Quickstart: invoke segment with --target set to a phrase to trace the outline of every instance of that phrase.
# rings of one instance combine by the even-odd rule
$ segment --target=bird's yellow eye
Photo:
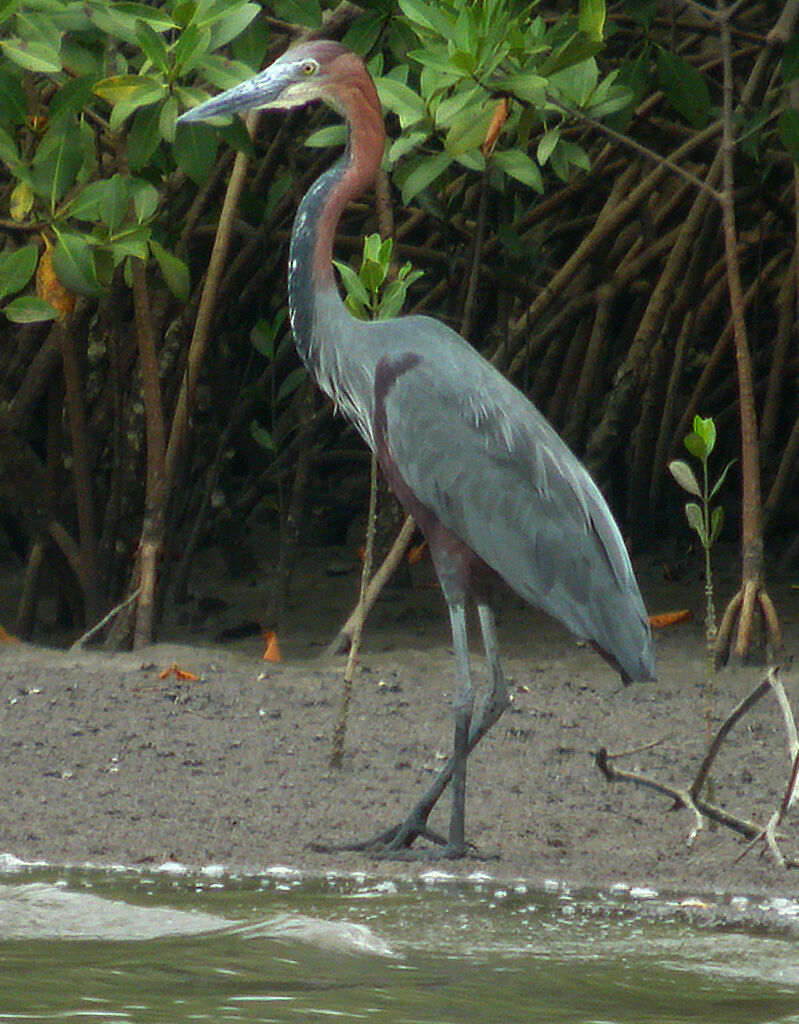
[[[307,61],[302,64],[301,69],[303,74],[307,76],[313,75],[316,71],[318,66],[315,62],[311,61]]]

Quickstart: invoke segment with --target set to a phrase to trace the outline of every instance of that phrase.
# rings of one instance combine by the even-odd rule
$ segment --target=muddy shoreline
[[[507,674],[513,680],[513,706],[470,758],[466,834],[479,853],[463,862],[382,862],[362,853],[316,854],[311,846],[368,836],[400,819],[450,751],[452,659],[440,595],[424,584],[388,593],[367,633],[350,716],[344,768],[333,772],[327,765],[344,666],[319,654],[347,602],[337,578],[323,594],[311,564],[295,590],[293,627],[282,636],[283,664],[264,663],[258,637],[220,646],[209,632],[249,614],[229,593],[212,623],[174,619],[165,630],[181,640],[123,654],[63,651],[40,645],[17,644],[0,647],[0,767],[6,799],[0,805],[0,853],[57,864],[225,865],[232,870],[263,870],[279,864],[310,872],[363,871],[376,877],[415,877],[434,868],[465,877],[476,871],[541,886],[547,879],[606,890],[618,884],[695,893],[799,895],[799,871],[784,871],[754,849],[738,861],[745,844],[726,829],[705,830],[687,847],[693,817],[658,794],[603,780],[591,756],[600,746],[631,753],[620,762],[676,785],[688,785],[704,750],[704,650],[697,620],[657,634],[658,682],[622,688],[612,670],[553,624],[508,596],[499,608],[500,634]],[[717,799],[733,813],[765,822],[784,792],[789,768],[783,721],[770,695],[736,728],[713,769]],[[799,707],[799,680],[789,667],[799,636],[796,593],[787,580],[776,596],[786,631],[782,678],[794,708]],[[761,680],[763,667],[739,665],[715,677],[714,717],[718,721]],[[663,584],[655,567],[640,572],[650,611],[688,606],[698,597],[692,581]],[[784,853],[799,857],[799,814],[795,810],[784,823]],[[430,824],[446,832],[446,795]],[[199,678],[160,677],[174,663]]]
[[[622,688],[612,671],[550,623],[509,599],[501,611],[508,674],[513,682],[513,706],[471,757],[466,829],[479,854],[462,862],[386,862],[362,853],[316,854],[310,846],[364,837],[400,819],[451,749],[450,698],[452,660],[442,615],[408,624],[408,603],[418,604],[418,593],[389,600],[367,641],[352,702],[344,768],[333,772],[327,764],[342,675],[342,664],[313,653],[306,634],[285,635],[283,665],[263,663],[259,639],[218,647],[197,643],[162,644],[130,653],[70,652],[21,643],[0,649],[1,768],[6,799],[0,808],[0,852],[51,863],[156,865],[172,860],[196,867],[211,863],[252,870],[283,864],[317,873],[330,869],[412,878],[434,866],[465,877],[478,868],[499,879],[552,880],[605,889],[617,884],[696,892],[799,894],[799,871],[785,871],[754,850],[739,860],[744,844],[725,829],[705,829],[689,849],[685,844],[693,819],[656,794],[602,780],[591,756],[600,746],[634,753],[619,763],[685,786],[702,755],[704,736],[703,650],[699,628],[693,624],[657,635],[660,682]],[[765,821],[785,790],[788,766],[784,725],[774,700],[766,696],[725,745],[713,772],[719,801],[734,813]],[[762,668],[730,668],[716,678],[715,712],[717,720],[758,683]],[[794,811],[785,824],[785,853],[799,853],[799,818]],[[448,802],[445,796],[430,824],[446,831]],[[174,664],[199,677],[196,681],[160,675]],[[797,704],[797,674],[782,671],[790,698]],[[787,621],[787,650],[796,641],[795,622]]]

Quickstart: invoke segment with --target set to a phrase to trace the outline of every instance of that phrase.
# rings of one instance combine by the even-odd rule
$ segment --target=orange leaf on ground
[[[10,634],[0,625],[0,643],[7,644],[17,644],[21,642],[17,637]]]
[[[177,663],[173,663],[170,667],[164,670],[159,673],[159,679],[165,679],[173,674],[178,680],[193,681],[199,681],[199,676],[187,670],[180,668]]]
[[[407,559],[409,565],[418,564],[423,558],[428,543],[424,540],[423,542],[410,548],[408,552]]]
[[[663,613],[649,616],[649,622],[652,629],[659,629],[681,623],[691,621],[693,616],[690,608],[676,611]]]
[[[263,632],[265,644],[265,650],[263,656],[263,661],[277,662],[281,662],[282,658],[276,633],[272,630],[267,630]]]

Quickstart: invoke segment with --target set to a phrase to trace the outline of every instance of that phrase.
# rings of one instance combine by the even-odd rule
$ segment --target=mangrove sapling
[[[689,453],[699,462],[701,469],[701,483],[687,461],[675,460],[669,464],[669,469],[676,482],[686,491],[700,500],[686,502],[685,513],[689,525],[696,533],[704,552],[704,585],[705,607],[704,629],[706,646],[705,713],[707,739],[709,744],[713,732],[714,656],[717,631],[711,559],[711,551],[723,528],[724,512],[720,505],[713,507],[711,503],[722,486],[734,460],[729,461],[715,482],[711,487],[707,463],[716,443],[716,428],[712,418],[703,418],[697,414],[694,418],[692,431],[684,438],[684,444]],[[709,791],[712,784],[708,779]]]
[[[392,238],[381,239],[380,234],[372,234],[364,238],[362,261],[357,273],[344,263],[333,261],[340,274],[346,294],[345,305],[355,317],[365,320],[391,319],[398,314],[404,305],[408,289],[424,273],[407,262],[391,276],[393,243]],[[364,553],[358,601],[359,614],[356,619],[350,640],[348,656],[338,716],[334,731],[329,763],[331,768],[342,768],[347,719],[355,668],[359,653],[362,629],[366,614],[368,584],[371,576],[376,522],[377,492],[377,460],[373,452],[371,460],[369,503]]]

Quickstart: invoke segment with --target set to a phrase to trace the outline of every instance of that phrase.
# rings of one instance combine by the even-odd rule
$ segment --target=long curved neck
[[[326,333],[319,317],[320,303],[324,303],[327,329],[331,313],[344,319],[349,316],[338,294],[332,266],[332,246],[337,225],[343,211],[351,200],[362,194],[375,180],[382,158],[385,135],[381,109],[372,80],[364,68],[331,96],[331,103],[345,117],[348,128],[348,141],[344,156],[315,182],[301,202],[293,226],[290,248],[288,281],[290,319],[298,351],[305,362],[313,366],[319,358],[318,348],[324,345]]]

